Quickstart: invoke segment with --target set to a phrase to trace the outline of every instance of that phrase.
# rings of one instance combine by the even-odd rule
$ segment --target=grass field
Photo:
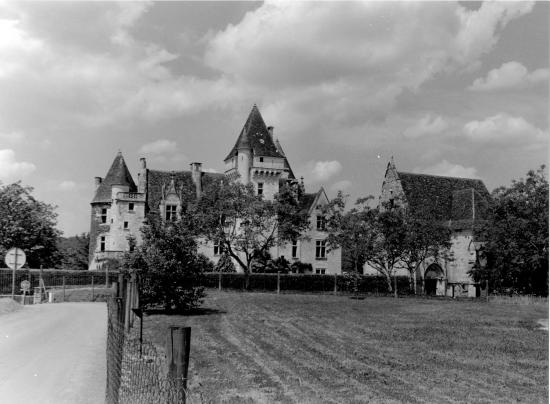
[[[406,402],[410,403],[503,402],[548,403],[548,332],[540,330],[537,320],[548,317],[547,305],[508,305],[471,301],[432,300],[409,298],[397,299],[380,297],[355,300],[343,296],[246,293],[223,293],[210,291],[204,306],[210,310],[209,314],[186,316],[149,315],[144,319],[144,337],[164,347],[166,329],[169,325],[192,326],[191,360],[189,372],[192,403],[214,402],[237,403],[270,402],[295,403],[322,403]]]

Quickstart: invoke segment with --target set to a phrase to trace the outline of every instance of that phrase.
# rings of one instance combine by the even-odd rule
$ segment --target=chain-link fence
[[[123,297],[112,297],[108,299],[107,360],[106,404],[157,404],[186,403],[187,399],[186,380],[184,376],[178,376],[173,372],[174,359],[177,363],[178,358],[173,357],[169,360],[164,352],[149,341],[144,341],[139,337],[135,328],[130,328],[133,322],[129,318],[131,311],[128,306],[134,302],[131,291],[136,285],[135,283],[128,287],[125,278],[123,283],[118,286],[118,295]]]

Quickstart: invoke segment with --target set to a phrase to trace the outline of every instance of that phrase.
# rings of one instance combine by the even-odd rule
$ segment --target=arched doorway
[[[438,264],[434,263],[429,265],[425,272],[424,278],[425,282],[425,291],[426,295],[437,295],[437,286],[438,280],[444,278],[444,274],[442,268]]]

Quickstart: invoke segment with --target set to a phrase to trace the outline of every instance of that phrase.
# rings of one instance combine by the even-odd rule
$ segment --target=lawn
[[[548,403],[548,332],[539,329],[538,320],[549,316],[547,305],[513,305],[481,302],[410,298],[369,297],[364,300],[354,300],[347,296],[218,292],[210,291],[204,305],[211,311],[204,315],[185,316],[149,315],[144,319],[144,338],[163,346],[168,325],[192,326],[192,336],[189,386],[193,403],[209,402],[240,403],[267,402],[298,403],[326,403],[405,402],[409,403],[506,402]]]

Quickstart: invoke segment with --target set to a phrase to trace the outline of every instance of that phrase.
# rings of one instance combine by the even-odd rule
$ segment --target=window
[[[221,245],[220,241],[215,241],[214,244],[214,255],[221,255],[223,251],[222,244]]]
[[[258,189],[257,187],[258,195],[263,195],[263,183],[259,182],[261,183],[258,183]]]
[[[326,228],[326,222],[324,216],[318,215],[317,218],[316,222],[317,224],[317,230],[325,230]]]
[[[291,253],[291,257],[294,258],[298,258],[298,242],[297,240],[293,240],[292,242]]]
[[[326,269],[322,268],[316,268],[315,273],[318,274],[322,274],[324,275],[326,271]]]
[[[165,216],[166,221],[172,221],[172,222],[176,221],[177,217],[176,210],[177,212],[177,206],[175,205],[166,205],[166,209]]]
[[[105,251],[105,236],[101,236],[100,239],[100,251],[103,252]]]
[[[123,226],[124,229],[128,229],[128,222],[126,221],[124,221]]]
[[[134,203],[132,202],[130,202],[128,206],[128,210],[130,211],[134,211]]]
[[[135,250],[135,245],[132,243],[130,243],[129,246],[129,251],[132,252]]]
[[[326,259],[326,244],[325,240],[316,240],[316,259]]]
[[[102,208],[101,211],[101,223],[107,223],[107,210],[106,208]]]
[[[263,157],[259,157],[259,162],[264,162],[264,158]]]

